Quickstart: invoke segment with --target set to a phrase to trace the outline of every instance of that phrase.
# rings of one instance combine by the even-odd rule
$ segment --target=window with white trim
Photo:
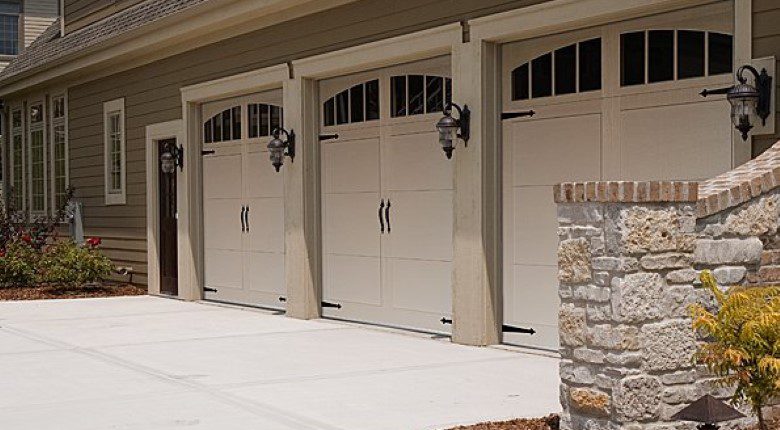
[[[21,0],[0,0],[0,55],[16,55],[19,53],[20,37],[20,17],[22,10]]]
[[[66,203],[65,201],[69,182],[68,169],[68,147],[66,117],[66,98],[64,94],[51,97],[51,155],[51,179],[52,207],[56,209]]]
[[[27,184],[29,188],[29,211],[33,214],[45,214],[47,209],[46,199],[47,195],[46,184],[47,176],[46,167],[47,163],[45,131],[45,121],[44,106],[43,102],[34,102],[29,105],[28,112],[29,128],[28,143],[28,179]]]
[[[10,180],[13,196],[13,205],[15,209],[20,211],[25,210],[25,200],[24,198],[26,190],[24,178],[25,178],[25,160],[23,122],[23,111],[17,108],[12,110],[11,115],[11,135],[9,152],[10,156],[10,168],[11,166]]]
[[[126,160],[125,113],[124,98],[104,103],[104,125],[105,201],[106,205],[120,205],[126,203]]]

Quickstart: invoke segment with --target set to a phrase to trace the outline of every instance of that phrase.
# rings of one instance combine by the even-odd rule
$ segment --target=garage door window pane
[[[231,109],[223,110],[222,117],[223,122],[222,126],[223,136],[223,141],[227,141],[231,140],[231,134],[232,130],[231,121]]]
[[[555,51],[555,94],[558,95],[576,93],[576,45],[571,45]]]
[[[705,39],[704,32],[694,31],[682,30],[678,32],[678,78],[683,79],[697,77],[701,77],[705,75]]]
[[[433,112],[442,112],[444,107],[444,77],[426,76],[426,112],[430,113]]]
[[[379,119],[379,112],[380,108],[379,97],[379,80],[374,80],[366,83],[365,87],[366,95],[366,120],[368,121],[375,120]]]
[[[260,124],[259,127],[259,136],[270,136],[270,118],[269,105],[265,104],[260,104],[259,107]]]
[[[391,78],[391,91],[392,95],[391,108],[391,117],[397,117],[406,116],[406,76],[395,76]]]
[[[648,64],[649,68],[648,73],[648,78],[650,83],[674,80],[674,32],[671,30],[654,30],[649,32],[648,53],[649,59]]]
[[[452,91],[452,79],[450,78],[445,78],[445,93],[446,91],[445,102],[446,106],[448,106],[452,104],[452,100],[453,96]]]
[[[421,75],[408,75],[408,89],[409,111],[409,115],[415,115],[424,113],[424,102],[425,98],[424,91],[424,77]]]
[[[241,126],[241,107],[234,107],[232,110],[232,131],[233,129],[232,135],[233,139],[241,139],[242,135]]]
[[[552,54],[546,54],[537,58],[532,61],[532,95],[534,98],[550,96],[552,95]]]
[[[350,90],[350,106],[351,122],[364,122],[364,88],[362,84],[359,85],[353,86]]]
[[[336,123],[340,125],[341,124],[347,124],[349,121],[349,97],[348,92],[346,90],[336,95]]]
[[[282,113],[280,107],[271,105],[269,108],[270,110],[270,126],[269,131],[270,131],[269,135],[282,126]]]
[[[324,126],[331,126],[335,125],[335,101],[332,97],[324,103],[323,111],[324,121]]]
[[[727,34],[715,33],[709,33],[709,75],[726,74],[730,74],[733,69],[733,36]]]
[[[249,104],[248,107],[249,136],[249,138],[255,138],[259,137],[259,123],[258,104]]]
[[[597,38],[583,42],[579,44],[579,92],[601,90],[601,39]]]
[[[213,141],[216,142],[221,142],[222,140],[222,113],[218,113],[213,119],[214,124],[213,131],[214,136]]]
[[[204,142],[207,143],[212,143],[212,121],[210,120],[204,124]]]
[[[621,85],[624,86],[636,85],[645,83],[645,33],[643,32],[621,34]]]
[[[527,63],[516,68],[512,72],[512,100],[526,100],[530,97],[529,86],[529,64]]]

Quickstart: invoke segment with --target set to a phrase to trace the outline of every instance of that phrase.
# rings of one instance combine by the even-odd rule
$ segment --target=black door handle
[[[380,202],[380,204],[378,212],[378,216],[381,228],[380,229],[381,234],[384,234],[385,230],[385,226],[383,217],[383,213],[382,213],[385,206],[383,198]]]
[[[242,232],[245,232],[246,231],[246,227],[244,217],[246,211],[246,207],[242,205],[241,210],[240,218],[241,222],[241,226]]]
[[[390,199],[388,199],[385,212],[385,221],[387,230],[387,234],[391,232],[390,213],[391,203]]]
[[[245,214],[245,218],[246,232],[249,232],[250,230],[249,216],[250,210],[250,206],[247,205],[246,207]]]

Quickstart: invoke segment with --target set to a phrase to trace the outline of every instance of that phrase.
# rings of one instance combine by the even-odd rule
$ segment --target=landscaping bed
[[[482,423],[470,426],[460,426],[449,430],[559,430],[559,417],[556,415],[551,415],[547,417],[536,419],[518,419],[507,421]]]
[[[0,288],[0,301],[21,300],[67,299],[109,297],[143,295],[147,294],[147,288],[129,284],[102,283],[104,284],[90,284],[82,286],[70,286],[52,285],[17,287],[4,287]]]

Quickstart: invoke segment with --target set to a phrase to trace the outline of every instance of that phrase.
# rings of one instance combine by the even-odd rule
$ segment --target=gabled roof
[[[148,0],[123,10],[104,19],[60,37],[61,20],[57,20],[40,36],[8,65],[0,74],[0,84],[7,79],[37,69],[44,69],[50,64],[60,59],[71,56],[148,24],[209,0]]]

